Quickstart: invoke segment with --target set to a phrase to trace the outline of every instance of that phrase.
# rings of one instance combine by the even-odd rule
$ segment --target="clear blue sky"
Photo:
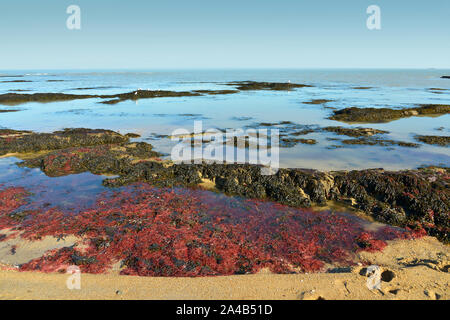
[[[0,0],[0,69],[19,69],[182,68],[316,68],[377,67],[398,68],[450,68],[450,0],[444,0],[307,0],[230,0],[224,1],[208,0]],[[366,8],[373,3],[381,7],[382,28],[379,32],[366,29]],[[81,7],[82,30],[73,31],[66,29],[66,8],[73,3]]]

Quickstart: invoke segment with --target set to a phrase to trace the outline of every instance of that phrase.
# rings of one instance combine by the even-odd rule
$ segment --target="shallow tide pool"
[[[0,82],[0,94],[11,92],[23,93],[52,92],[78,94],[112,94],[129,92],[138,89],[184,91],[206,89],[234,89],[225,82],[246,80],[301,83],[313,86],[287,91],[244,91],[236,94],[193,97],[141,99],[137,101],[125,101],[112,105],[100,104],[101,99],[93,99],[46,103],[28,103],[12,106],[0,106],[1,109],[19,109],[20,112],[0,113],[0,127],[48,132],[69,127],[81,127],[111,129],[123,133],[134,132],[142,135],[138,140],[146,141],[154,145],[157,151],[169,154],[175,143],[167,138],[153,138],[157,135],[169,135],[176,129],[194,130],[194,120],[202,121],[203,129],[245,128],[261,122],[271,122],[290,121],[300,125],[327,126],[359,126],[390,131],[383,138],[415,143],[414,135],[448,135],[450,116],[430,117],[411,117],[386,123],[351,125],[327,119],[334,110],[353,106],[360,107],[380,107],[398,108],[413,107],[419,104],[450,104],[450,81],[439,77],[449,72],[445,70],[230,70],[188,71],[82,71],[39,71],[0,72],[4,81],[23,80],[32,82]],[[349,138],[332,133],[316,132],[301,137],[318,141],[315,145],[298,144],[292,148],[280,148],[280,166],[329,170],[374,168],[397,169],[415,168],[424,165],[448,165],[450,161],[450,152],[448,148],[421,144],[419,148],[371,146],[348,146],[336,148],[336,138]],[[304,104],[315,99],[334,100],[325,104]],[[446,90],[429,90],[435,88]]]

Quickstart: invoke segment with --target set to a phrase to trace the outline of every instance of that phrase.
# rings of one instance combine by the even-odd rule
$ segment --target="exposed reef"
[[[202,94],[192,92],[184,92],[166,91],[158,90],[154,91],[148,90],[138,90],[132,92],[110,95],[83,95],[59,93],[43,93],[25,94],[9,93],[0,95],[0,104],[13,105],[31,102],[38,102],[43,103],[61,101],[67,101],[81,99],[91,99],[93,98],[108,99],[108,100],[100,102],[106,104],[113,104],[127,100],[135,100],[148,98],[169,97],[199,96]]]
[[[244,81],[237,81],[233,82],[229,82],[224,85],[234,86],[237,89],[242,91],[255,90],[267,90],[282,91],[286,91],[298,88],[313,87],[309,85],[292,83],[288,82],[287,83],[269,82]]]
[[[7,81],[1,81],[1,83],[29,83],[33,81],[28,80],[9,80]]]
[[[104,179],[104,185],[114,187],[126,185],[137,182],[146,182],[154,186],[163,187],[187,186],[194,187],[201,186],[205,179],[211,182],[215,190],[247,198],[265,199],[296,207],[309,207],[315,205],[326,205],[327,201],[332,200],[345,203],[364,212],[377,220],[399,226],[425,230],[445,242],[449,241],[448,233],[450,228],[449,168],[427,168],[399,171],[369,170],[328,172],[300,169],[281,169],[274,175],[261,175],[261,166],[241,164],[175,164],[158,158],[159,154],[153,151],[151,145],[143,142],[130,144],[129,137],[107,130],[69,129],[51,134],[9,130],[5,129],[0,131],[0,154],[24,152],[50,151],[24,160],[20,165],[30,167],[38,167],[51,176],[56,176],[89,171],[98,174],[113,174],[118,176]]]
[[[239,90],[195,90],[192,92],[196,93],[212,95],[222,95],[239,93]]]
[[[327,102],[332,102],[335,100],[321,99],[314,99],[314,100],[303,102],[303,104],[319,105],[329,103]]]
[[[220,95],[235,94],[241,91],[252,90],[289,90],[297,88],[308,87],[308,85],[288,83],[255,82],[251,81],[245,81],[241,82],[232,82],[225,84],[237,87],[235,90],[205,90],[183,91],[148,90],[138,90],[126,93],[106,95],[91,94],[87,95],[82,95],[59,93],[45,93],[23,94],[14,93],[0,94],[0,104],[13,105],[31,102],[42,102],[40,103],[59,101],[67,101],[81,99],[99,98],[106,100],[99,102],[105,104],[115,104],[123,101],[153,98],[170,97],[185,97],[209,95]],[[91,88],[76,88],[72,90],[98,89],[103,87],[93,87]],[[25,80],[15,80],[11,82],[28,82]]]
[[[78,128],[76,129],[66,129],[61,131],[57,131],[53,133],[36,133],[29,131],[19,131],[8,129],[0,129],[0,155],[12,153],[29,153],[43,151],[62,149],[73,147],[80,147],[119,143],[128,142],[129,138],[113,131],[100,129],[90,129]]]
[[[448,136],[433,136],[421,135],[417,135],[416,134],[415,139],[419,141],[427,144],[443,146],[448,147],[450,144],[450,137]]]
[[[281,138],[280,141],[279,146],[282,147],[292,147],[300,143],[303,144],[307,144],[312,145],[317,144],[317,141],[314,139],[295,138],[291,137],[288,137],[286,138]]]
[[[331,132],[335,133],[339,135],[343,135],[353,137],[366,137],[375,135],[380,134],[385,134],[390,133],[387,131],[369,128],[363,128],[359,127],[355,128],[346,128],[339,126],[329,126],[322,129],[325,131]]]
[[[4,94],[0,94],[0,104],[9,105],[14,105],[31,102],[39,102],[43,103],[59,101],[67,101],[79,99],[86,99],[98,97],[91,95],[79,95],[59,93],[41,93],[27,94],[9,93]]]
[[[415,116],[437,116],[450,113],[450,105],[432,104],[425,105],[420,105],[419,107],[398,109],[382,108],[364,108],[352,107],[333,111],[333,115],[329,117],[329,119],[343,122],[356,123],[384,123],[403,118]]]
[[[127,93],[112,95],[107,95],[97,96],[100,98],[113,99],[111,100],[103,101],[100,103],[107,104],[115,104],[123,101],[130,100],[146,99],[150,98],[171,97],[177,97],[196,96],[200,96],[201,94],[193,92],[181,92],[158,90],[153,91],[151,90],[139,90]]]
[[[420,145],[415,143],[385,139],[377,137],[361,137],[357,139],[349,139],[340,141],[344,144],[349,145],[365,145],[376,146],[374,145],[383,146],[397,146],[414,148],[418,148]]]

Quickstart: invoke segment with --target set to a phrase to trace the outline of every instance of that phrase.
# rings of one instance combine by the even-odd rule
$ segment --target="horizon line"
[[[135,67],[115,68],[111,67],[105,68],[106,67],[98,68],[8,68],[6,69],[0,68],[0,72],[3,71],[37,71],[41,70],[54,71],[73,71],[96,70],[112,71],[113,70],[131,70],[135,71],[158,70],[162,71],[173,70],[318,70],[322,69],[327,70],[450,70],[450,66],[448,67],[178,67],[180,68],[172,67],[159,68],[147,67]]]

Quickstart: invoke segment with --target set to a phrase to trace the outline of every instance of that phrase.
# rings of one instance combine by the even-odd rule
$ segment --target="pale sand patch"
[[[0,264],[15,266],[28,262],[33,259],[41,257],[46,251],[66,247],[71,246],[80,241],[80,239],[74,236],[69,236],[59,240],[55,237],[47,236],[42,238],[42,240],[36,241],[31,241],[23,239],[19,237],[0,242]],[[10,233],[1,229],[0,234],[4,234],[9,235]]]
[[[89,274],[81,274],[81,290],[69,290],[66,286],[67,274],[46,274],[35,272],[21,272],[5,270],[0,271],[0,299],[316,299],[320,298],[327,299],[437,299],[446,300],[450,298],[449,247],[430,237],[417,240],[395,240],[381,253],[361,253],[360,256],[368,261],[394,273],[395,277],[389,282],[382,282],[381,290],[369,290],[366,285],[367,278],[360,274],[362,267],[356,267],[345,273],[326,273],[283,275],[270,274],[266,270],[258,274],[215,277],[191,278],[175,278],[120,276],[116,274],[93,275]]]

